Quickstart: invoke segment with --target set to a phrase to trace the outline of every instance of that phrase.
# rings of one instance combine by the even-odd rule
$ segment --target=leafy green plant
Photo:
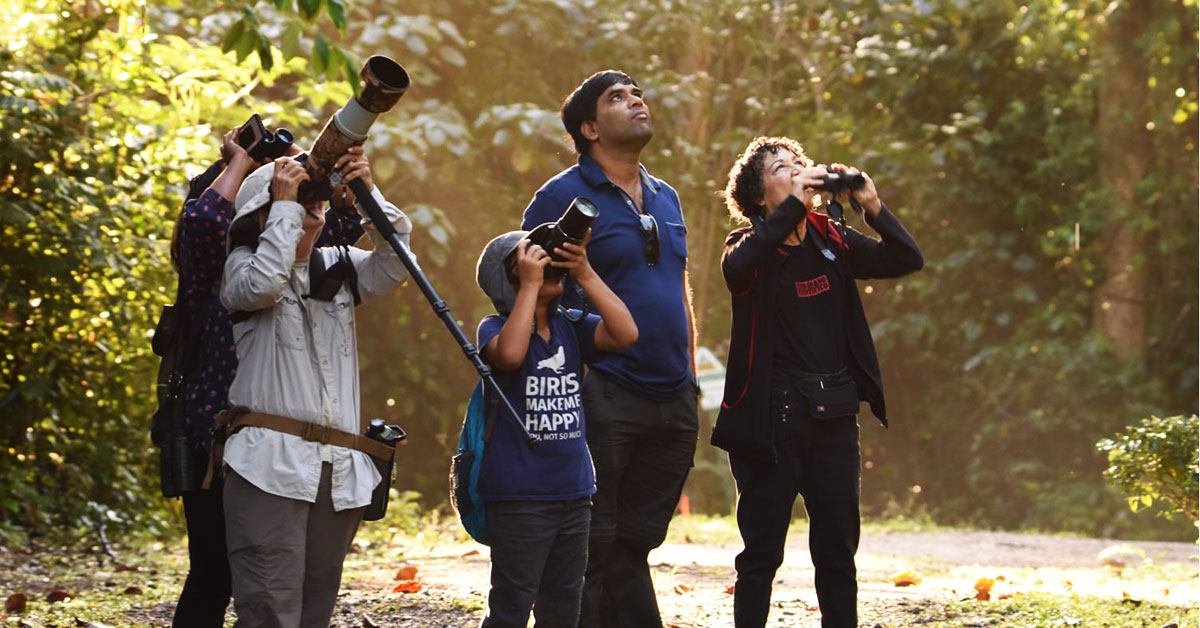
[[[1200,491],[1200,420],[1195,414],[1188,416],[1159,417],[1152,416],[1128,427],[1114,438],[1101,440],[1096,444],[1099,450],[1107,453],[1109,466],[1104,472],[1105,478],[1114,486],[1126,493],[1130,509],[1136,512],[1157,502],[1165,502],[1170,508],[1159,509],[1160,514],[1169,518],[1176,512],[1181,512],[1198,521],[1198,495]]]

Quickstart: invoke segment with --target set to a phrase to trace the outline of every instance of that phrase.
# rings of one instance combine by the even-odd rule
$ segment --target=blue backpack
[[[494,412],[485,401],[484,383],[481,379],[474,387],[464,417],[456,455],[453,456],[450,474],[451,502],[464,527],[473,539],[484,545],[491,545],[486,529],[485,504],[480,495],[478,489],[483,459],[491,430],[491,423]]]

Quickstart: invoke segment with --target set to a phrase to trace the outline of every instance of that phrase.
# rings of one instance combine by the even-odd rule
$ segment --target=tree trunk
[[[1100,242],[1105,277],[1094,296],[1093,328],[1112,340],[1118,353],[1126,358],[1141,360],[1146,344],[1146,313],[1148,237],[1138,225],[1139,213],[1146,210],[1136,196],[1135,187],[1145,175],[1152,156],[1152,147],[1146,124],[1148,120],[1147,63],[1137,41],[1145,35],[1150,16],[1149,0],[1131,0],[1120,10],[1109,16],[1102,52],[1103,73],[1099,93],[1099,181],[1111,189],[1111,207],[1105,209],[1107,220]]]

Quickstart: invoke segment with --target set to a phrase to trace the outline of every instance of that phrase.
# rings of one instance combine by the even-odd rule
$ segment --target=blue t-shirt
[[[557,220],[575,196],[583,196],[594,202],[600,212],[593,225],[587,252],[590,263],[606,284],[620,297],[631,313],[639,329],[638,342],[624,351],[604,354],[593,365],[639,396],[660,401],[676,398],[690,387],[693,379],[683,287],[687,258],[686,230],[678,195],[669,185],[641,170],[644,209],[657,221],[661,252],[659,261],[652,267],[645,260],[646,237],[642,233],[637,209],[626,193],[609,180],[598,164],[587,155],[582,155],[576,165],[561,172],[542,186],[524,212],[522,229],[531,229],[540,224]],[[568,276],[563,297],[564,307],[583,308],[573,281]]]
[[[581,400],[582,365],[595,357],[594,335],[600,318],[590,314],[574,324],[558,313],[550,320],[550,341],[533,332],[524,362],[518,371],[497,373],[497,378],[506,396],[523,419],[527,430],[541,442],[536,449],[531,449],[502,406],[498,406],[482,465],[479,493],[485,501],[552,501],[577,499],[595,494],[595,474],[586,439],[585,418]],[[483,347],[502,330],[506,317],[494,315],[482,319],[478,331],[478,346]],[[490,390],[486,399],[491,410]]]

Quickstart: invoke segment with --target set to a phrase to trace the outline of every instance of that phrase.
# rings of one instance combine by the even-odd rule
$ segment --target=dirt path
[[[1082,622],[1061,616],[1039,621],[996,617],[996,600],[1012,594],[1029,601],[1040,595],[1054,608],[1083,600],[1110,600],[1108,609],[1140,606],[1143,600],[1159,614],[1142,624],[1158,628],[1176,621],[1188,628],[1200,627],[1200,612],[1182,610],[1200,607],[1197,546],[1189,543],[1128,543],[1122,570],[1101,565],[1097,556],[1115,541],[979,531],[884,532],[867,527],[859,550],[860,616],[864,626],[1075,626]],[[484,607],[489,573],[487,547],[443,540],[461,534],[456,523],[431,521],[425,531],[414,534],[386,528],[364,529],[348,559],[333,625],[343,628],[369,628],[373,626],[476,627]],[[106,559],[95,549],[83,552],[59,548],[0,548],[0,598],[19,592],[30,598],[28,609],[14,614],[0,613],[0,626],[169,626],[187,566],[184,547],[150,543],[120,550],[120,563]],[[728,519],[675,521],[670,542],[652,553],[650,559],[663,618],[668,627],[732,626],[733,559],[741,546]],[[775,584],[770,626],[811,626],[819,620],[805,532],[799,524],[789,539],[786,559]],[[396,570],[405,563],[416,565],[422,589],[414,593],[394,592]],[[973,600],[978,579],[995,578],[992,606]],[[893,585],[891,575],[907,570],[918,572],[921,583],[903,588]],[[50,603],[47,598],[59,590],[69,592],[67,601]],[[1087,622],[1120,626],[1128,621]]]
[[[975,596],[974,585],[979,578],[1001,578],[993,590],[994,595],[1040,591],[1061,595],[1078,594],[1119,600],[1126,597],[1194,608],[1200,601],[1196,545],[1183,543],[1125,543],[1134,549],[1124,557],[1129,566],[1120,570],[1101,565],[1097,556],[1116,541],[977,531],[864,533],[858,556],[861,618],[865,625],[904,625],[930,623],[919,615],[930,606]],[[364,614],[380,625],[443,626],[475,626],[481,613],[488,584],[487,548],[467,544],[439,547],[425,555],[406,558],[419,567],[423,591],[415,594],[392,593],[394,568],[383,568],[360,553],[347,564],[343,611],[335,625],[361,627]],[[667,543],[650,556],[664,621],[675,626],[732,626],[732,597],[727,591],[734,581],[733,559],[741,546],[731,543]],[[786,560],[777,577],[770,626],[810,625],[819,620],[811,564],[802,530],[789,539]],[[917,570],[923,579],[919,585],[900,588],[892,583],[889,576],[904,570]]]

